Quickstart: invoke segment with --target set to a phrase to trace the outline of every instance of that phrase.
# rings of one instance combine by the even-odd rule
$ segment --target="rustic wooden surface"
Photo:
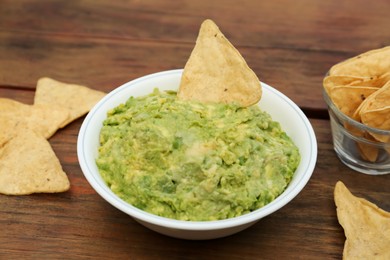
[[[342,164],[333,151],[326,109],[321,93],[323,76],[332,65],[344,59],[368,50],[390,45],[390,2],[386,0],[367,1],[363,0],[294,1],[284,0],[266,1],[234,0],[201,1],[131,0],[112,1],[106,0],[65,1],[59,0],[0,0],[0,97],[8,97],[27,103],[32,103],[36,82],[39,77],[47,76],[67,82],[82,84],[107,92],[127,81],[149,73],[183,67],[194,45],[200,23],[206,18],[212,18],[224,33],[239,50],[260,79],[283,92],[299,105],[310,118],[318,139],[318,161],[312,177],[307,186],[290,204],[242,232],[225,238],[207,241],[191,241],[175,239],[158,234],[145,228],[123,213],[114,208],[97,195],[84,178],[78,163],[76,150],[77,134],[83,118],[77,120],[55,134],[50,142],[71,182],[71,190],[60,194],[38,194],[27,196],[0,196],[0,259],[43,258],[81,259],[86,258],[121,259],[341,259],[345,236],[337,220],[333,197],[333,189],[337,180],[342,180],[354,194],[365,197],[390,212],[390,176],[369,176],[355,172]]]

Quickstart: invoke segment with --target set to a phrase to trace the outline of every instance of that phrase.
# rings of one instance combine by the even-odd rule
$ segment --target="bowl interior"
[[[279,209],[295,197],[303,188],[310,178],[316,163],[317,153],[317,145],[315,135],[310,122],[300,109],[289,99],[280,92],[266,84],[262,82],[263,96],[259,104],[260,108],[269,113],[273,119],[279,122],[298,147],[301,154],[301,161],[288,188],[275,200],[262,208],[248,214],[235,218],[217,221],[199,222],[180,221],[166,218],[147,213],[126,203],[114,194],[106,185],[100,175],[95,163],[98,153],[100,128],[108,110],[124,102],[131,96],[141,96],[151,93],[154,88],[158,88],[162,90],[177,90],[181,79],[182,69],[155,73],[129,82],[112,91],[97,104],[86,117],[80,129],[78,140],[77,149],[80,166],[89,183],[104,199],[117,208],[137,219],[145,222],[170,228],[179,229],[204,230],[227,228],[236,225],[243,225],[257,220]]]

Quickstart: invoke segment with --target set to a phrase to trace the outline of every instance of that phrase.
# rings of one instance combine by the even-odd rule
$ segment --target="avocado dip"
[[[286,189],[300,161],[300,156],[298,148],[281,128],[278,122],[273,121],[270,116],[256,105],[245,108],[232,104],[208,104],[177,100],[175,91],[162,92],[156,89],[150,95],[139,97],[130,97],[127,102],[109,110],[100,133],[100,145],[96,162],[102,177],[113,192],[125,201],[142,210],[161,216],[180,220],[197,221],[219,220],[239,216],[255,210],[271,202]]]

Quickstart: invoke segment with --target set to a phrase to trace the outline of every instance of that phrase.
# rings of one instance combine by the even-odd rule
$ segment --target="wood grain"
[[[248,46],[266,48],[309,49],[316,50],[341,51],[349,53],[382,46],[389,43],[389,33],[387,29],[390,19],[387,14],[390,4],[387,0],[379,0],[372,4],[367,4],[366,0],[344,1],[320,1],[302,0],[292,3],[288,0],[268,1],[260,1],[242,0],[239,5],[235,0],[199,1],[185,0],[178,2],[173,0],[169,1],[156,0],[144,1],[135,0],[131,1],[123,0],[110,3],[104,0],[71,2],[58,0],[54,1],[47,0],[37,1],[21,0],[16,3],[11,0],[3,0],[0,12],[2,19],[1,29],[6,31],[29,32],[37,32],[46,34],[81,35],[86,37],[115,38],[134,40],[148,40],[192,43],[195,39],[200,23],[206,18],[214,19],[232,42],[238,46]]]
[[[82,84],[108,92],[128,81],[147,74],[165,70],[183,68],[193,48],[193,43],[169,43],[120,41],[105,39],[93,39],[83,38],[76,41],[72,38],[59,36],[46,36],[31,34],[27,37],[16,35],[12,33],[0,33],[0,53],[5,56],[0,64],[0,77],[2,85],[12,87],[22,87],[34,89],[37,81],[41,77],[47,76],[66,82]],[[305,107],[324,108],[325,104],[322,98],[322,79],[331,63],[331,59],[317,52],[306,52],[299,50],[277,49],[260,49],[249,47],[243,47],[239,49],[249,65],[262,81],[276,88],[294,100],[298,105]],[[305,95],[309,90],[312,95]],[[324,62],[318,63],[319,58]]]
[[[333,64],[370,49],[390,45],[390,33],[387,29],[390,19],[384,11],[390,9],[390,2],[382,0],[368,6],[365,1],[353,1],[342,4],[336,1],[302,1],[292,4],[287,1],[260,2],[247,0],[238,5],[230,1],[215,1],[211,4],[207,1],[185,1],[179,4],[174,1],[148,1],[144,3],[137,1],[118,1],[113,4],[101,0],[92,2],[86,1],[69,3],[65,1],[3,1],[0,13],[0,85],[34,88],[38,77],[49,76],[68,82],[77,82],[108,91],[130,80],[149,73],[183,67],[193,47],[201,21],[208,17],[214,19],[226,35],[239,50],[262,81],[271,85],[283,92],[304,108],[325,109],[325,104],[321,97],[322,78]]]

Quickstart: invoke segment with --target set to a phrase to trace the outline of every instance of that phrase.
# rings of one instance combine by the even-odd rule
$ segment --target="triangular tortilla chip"
[[[45,138],[31,130],[27,129],[14,129],[14,133],[7,136],[10,138],[4,138],[0,144],[0,193],[11,195],[25,195],[35,193],[46,193],[63,192],[69,189],[70,185],[67,175],[63,171],[60,163],[49,143]]]
[[[344,229],[346,239],[344,247],[343,256],[344,259],[390,259],[390,213],[381,209],[374,204],[362,198],[355,197],[340,180],[335,186],[334,197],[337,208],[337,214],[339,222]]]
[[[371,84],[366,82],[371,82],[373,78],[367,77],[350,76],[344,75],[327,75],[323,80],[323,85],[328,94],[332,92],[331,91],[334,87],[343,86],[366,86],[375,87]]]
[[[0,117],[6,120],[13,121],[15,125],[23,126],[28,128],[43,136],[47,139],[51,137],[69,117],[69,113],[66,109],[46,104],[30,105],[25,104],[11,99],[4,98],[0,98]]]
[[[356,142],[357,147],[360,154],[363,159],[370,162],[375,162],[378,158],[380,151],[378,147],[365,142]],[[367,139],[365,140],[370,140],[371,142],[375,142],[376,140],[370,134],[366,132],[362,132],[361,134],[363,138]]]
[[[106,93],[100,91],[94,90],[85,86],[64,83],[50,78],[45,77],[38,80],[34,101],[34,105],[39,104],[50,104],[59,107],[68,109],[70,113],[69,119],[60,126],[63,127],[74,120],[82,116],[88,112],[96,103],[106,95]]]
[[[7,117],[1,116],[1,113],[0,116],[0,150],[3,145],[6,142],[13,137],[14,133],[14,128],[15,130],[18,125],[18,122],[15,120],[9,120],[9,118]]]
[[[331,89],[338,86],[351,86],[370,87],[379,89],[380,88],[386,84],[390,79],[390,72],[387,72],[386,74],[368,77],[344,75],[330,75],[325,77],[323,81],[323,85],[327,92],[330,93]]]
[[[383,48],[371,50],[348,59],[333,66],[329,71],[329,75],[344,75],[364,77],[377,77],[385,74],[389,72],[390,62],[390,46],[388,46]]]
[[[244,107],[252,105],[256,103],[260,100],[262,93],[261,85],[259,80],[255,73],[250,69],[244,59],[238,51],[228,40],[222,33],[214,22],[208,19],[202,23],[195,46],[185,66],[178,92],[178,98],[182,100],[192,100],[207,103],[236,103]]]
[[[349,117],[353,116],[355,111],[364,100],[379,89],[371,87],[351,86],[335,86],[328,92],[329,96],[340,111]]]

